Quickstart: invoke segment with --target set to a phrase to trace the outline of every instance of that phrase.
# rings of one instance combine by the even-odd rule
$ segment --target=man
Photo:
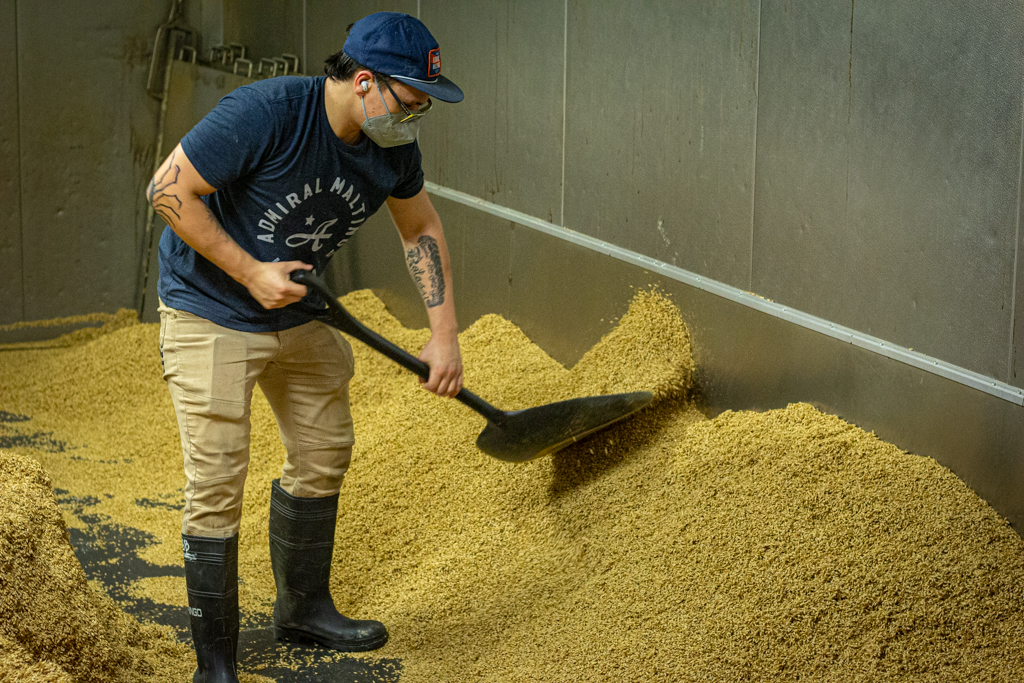
[[[235,660],[238,633],[237,546],[243,487],[248,465],[250,398],[258,383],[275,413],[288,456],[280,478],[272,485],[270,520],[271,561],[277,590],[273,621],[276,637],[288,640],[311,640],[336,650],[361,651],[382,647],[389,636],[380,622],[351,620],[337,613],[328,588],[339,490],[350,460],[353,437],[347,387],[353,372],[352,348],[337,331],[310,319],[306,288],[289,280],[290,272],[304,268],[320,274],[335,251],[385,201],[402,239],[407,265],[422,294],[430,320],[431,338],[419,357],[432,368],[424,387],[441,396],[454,396],[462,386],[462,372],[448,255],[441,224],[423,187],[420,152],[415,139],[419,118],[431,108],[431,98],[460,102],[463,92],[441,74],[439,46],[421,22],[405,14],[377,13],[354,23],[341,52],[325,60],[326,78],[270,78],[231,92],[185,137],[157,171],[147,194],[168,225],[160,241],[161,356],[181,435],[186,477],[182,533],[191,625],[198,663],[193,682],[236,681]]]

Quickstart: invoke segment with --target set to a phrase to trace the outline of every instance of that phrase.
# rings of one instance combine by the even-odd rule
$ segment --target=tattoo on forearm
[[[172,189],[176,191],[176,186],[180,172],[180,166],[174,163],[175,151],[168,162],[167,166],[159,176],[155,176],[151,182],[147,191],[148,198],[157,213],[170,225],[172,224],[172,215],[176,220],[180,220],[180,211],[182,203],[178,196],[172,193]]]
[[[421,236],[417,242],[418,246],[408,249],[406,253],[407,266],[416,284],[427,307],[433,307],[443,304],[445,300],[445,282],[439,248],[436,240],[429,236]]]

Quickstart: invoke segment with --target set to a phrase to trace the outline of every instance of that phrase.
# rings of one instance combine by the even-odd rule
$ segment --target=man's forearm
[[[206,204],[199,196],[178,185],[180,168],[175,162],[175,153],[162,166],[149,185],[147,195],[155,210],[164,220],[190,247],[223,270],[236,281],[244,282],[248,273],[257,262],[228,235]]]
[[[453,336],[457,334],[457,327],[452,290],[452,281],[449,256],[442,229],[439,224],[426,229],[408,240],[403,240],[406,264],[412,278],[419,290],[427,311],[433,335]]]

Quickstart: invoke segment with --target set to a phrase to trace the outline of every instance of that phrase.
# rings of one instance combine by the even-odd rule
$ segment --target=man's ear
[[[373,77],[370,71],[364,70],[356,73],[353,80],[353,85],[354,91],[357,96],[361,97],[368,92],[373,81]]]

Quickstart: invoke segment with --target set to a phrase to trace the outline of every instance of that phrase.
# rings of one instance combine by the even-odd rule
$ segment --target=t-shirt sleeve
[[[243,86],[224,96],[215,108],[200,121],[181,141],[182,149],[201,177],[216,189],[222,189],[235,180],[247,176],[271,152],[275,141],[276,120],[265,97],[253,89]]]
[[[417,141],[409,145],[411,151],[403,157],[403,173],[390,195],[397,199],[407,199],[417,195],[424,185],[424,178],[422,168],[422,157]]]

